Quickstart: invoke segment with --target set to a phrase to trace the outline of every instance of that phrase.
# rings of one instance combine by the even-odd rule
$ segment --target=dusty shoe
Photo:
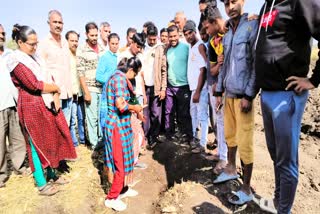
[[[122,199],[128,197],[134,197],[138,195],[138,192],[132,189],[133,188],[128,188],[128,190],[124,193],[119,195],[119,198]]]
[[[190,142],[190,146],[192,150],[196,148],[197,148],[198,143],[197,140],[198,139],[193,138]]]
[[[58,191],[59,193],[59,189],[56,187],[50,184],[48,184],[43,187],[44,188],[39,189],[39,194],[43,196],[51,196],[57,193]]]
[[[134,165],[134,169],[143,169],[141,170],[147,169],[148,165],[147,167],[147,164],[139,162],[138,163]]]
[[[194,155],[195,154],[205,153],[205,148],[201,146],[199,146],[197,147],[191,151]]]
[[[67,184],[71,182],[70,180],[60,176],[60,177],[52,182],[54,184],[59,185],[63,185]]]
[[[117,211],[124,211],[127,207],[127,206],[119,197],[116,199],[106,199],[105,202],[105,206],[109,208],[111,208]]]

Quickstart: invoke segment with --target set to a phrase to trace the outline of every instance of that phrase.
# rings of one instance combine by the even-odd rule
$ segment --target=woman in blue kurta
[[[107,103],[107,113],[103,130],[105,142],[105,162],[108,173],[112,175],[112,185],[107,196],[105,203],[106,206],[119,211],[126,209],[126,204],[120,199],[127,196],[134,196],[138,194],[137,192],[127,187],[127,185],[131,180],[132,176],[134,159],[133,146],[133,134],[130,121],[131,111],[141,115],[142,107],[139,105],[129,104],[133,96],[134,98],[133,89],[130,80],[135,78],[141,68],[141,63],[139,59],[135,57],[133,57],[128,60],[126,59],[121,60],[117,71],[110,78],[106,89]]]

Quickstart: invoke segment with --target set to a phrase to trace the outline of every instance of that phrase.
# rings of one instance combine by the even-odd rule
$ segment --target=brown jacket
[[[154,90],[155,96],[158,96],[161,90],[162,91],[166,91],[167,85],[167,66],[165,50],[165,45],[160,45],[156,48],[155,53],[155,58],[153,67],[154,69]]]

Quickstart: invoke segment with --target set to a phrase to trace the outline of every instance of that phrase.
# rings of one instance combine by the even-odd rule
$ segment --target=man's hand
[[[137,118],[144,123],[146,122],[145,118],[142,112],[138,112],[140,113],[137,113]]]
[[[289,83],[286,88],[286,90],[289,90],[290,88],[295,86],[294,91],[299,94],[300,93],[305,90],[310,90],[315,88],[315,87],[310,81],[308,78],[304,78],[295,76],[291,76],[285,80],[289,82]]]
[[[216,97],[216,102],[215,111],[217,112],[221,109],[223,104],[222,103],[222,97],[218,96],[220,97]]]
[[[54,93],[53,95],[53,99],[56,112],[57,111],[61,108],[60,104],[60,100],[59,93]]]
[[[244,98],[241,99],[240,107],[242,112],[247,113],[251,111],[252,107],[252,102]]]
[[[199,103],[200,95],[200,93],[196,91],[193,96],[192,99],[193,103]]]
[[[166,95],[166,91],[160,91],[159,97],[160,101],[165,99]]]
[[[144,95],[143,98],[143,105],[147,105],[148,104],[148,100],[146,95]]]
[[[212,93],[214,96],[216,89],[217,83],[214,83],[212,86]]]
[[[141,109],[143,109],[141,105],[134,105],[133,108],[134,112],[138,114],[143,110]]]
[[[88,92],[89,93],[85,93],[84,96],[84,101],[88,104],[90,104],[92,99],[91,96],[92,95]]]
[[[249,14],[248,17],[248,21],[257,20],[259,19],[259,15],[255,14]]]
[[[217,63],[220,65],[223,65],[224,59],[224,55],[222,54],[220,55],[219,55],[217,59]]]

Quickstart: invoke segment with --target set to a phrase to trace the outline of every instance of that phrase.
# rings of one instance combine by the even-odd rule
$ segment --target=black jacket
[[[261,20],[260,24],[261,28],[257,38],[256,49],[256,85],[259,89],[275,91],[278,90],[285,90],[288,83],[285,79],[291,76],[306,77],[309,71],[312,37],[318,41],[318,46],[320,49],[320,0],[266,0],[260,14]],[[316,66],[310,79],[311,83],[316,87],[320,84],[320,62],[318,58]]]

